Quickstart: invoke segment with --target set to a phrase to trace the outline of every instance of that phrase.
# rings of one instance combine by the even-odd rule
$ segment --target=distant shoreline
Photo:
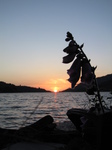
[[[0,93],[25,93],[29,92],[27,93],[36,92],[52,92],[47,90],[41,88],[37,88],[26,86],[17,86],[13,84],[9,83],[7,83],[0,81]]]
[[[4,82],[2,81],[0,81],[0,93],[25,93],[29,92],[27,93],[36,92],[54,92],[52,91],[46,90],[42,88],[38,87],[40,88],[36,88],[27,86],[17,86],[13,84]],[[108,75],[100,77],[97,78],[98,85],[101,92],[111,92],[112,90],[112,74],[108,74]],[[58,92],[86,92],[87,85],[86,87],[85,84],[81,83],[79,84],[73,89],[69,88]]]
[[[103,92],[107,92],[105,91],[110,92],[112,91],[112,74],[110,74],[100,77],[98,77],[97,80],[99,88],[100,91]],[[87,85],[83,84],[85,83],[81,83],[79,84],[73,89],[69,88],[62,91],[63,92],[86,92],[87,87],[88,89]]]

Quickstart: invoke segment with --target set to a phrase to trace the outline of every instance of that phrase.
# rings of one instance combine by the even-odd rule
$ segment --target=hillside
[[[46,90],[41,88],[37,88],[26,86],[17,86],[13,84],[9,83],[7,83],[0,81],[0,93],[12,93],[27,92],[49,92],[51,91],[46,91]],[[100,77],[97,78],[97,80],[99,87],[100,91],[112,91],[112,74],[108,74],[108,75]],[[81,83],[79,84],[73,89],[70,88],[63,91],[61,92],[82,92],[86,91],[86,87],[85,84]]]
[[[50,91],[45,91],[47,90],[41,88],[37,88],[25,86],[17,86],[13,84],[9,83],[7,83],[0,81],[0,93],[13,93],[26,92],[48,92]]]
[[[112,74],[108,74],[108,75],[100,77],[97,78],[97,80],[100,91],[112,91]],[[85,84],[81,83],[77,85],[74,89],[70,89],[70,88],[63,91],[61,92],[82,92],[86,91],[86,87],[87,88]]]

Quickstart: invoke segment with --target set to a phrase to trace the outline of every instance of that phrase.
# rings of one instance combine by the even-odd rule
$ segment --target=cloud
[[[63,83],[63,84],[67,82],[67,80],[59,78],[60,79],[50,79],[48,82],[48,84],[56,84],[54,85],[59,84]]]
[[[58,81],[62,83],[66,83],[68,81],[64,79],[58,79]]]

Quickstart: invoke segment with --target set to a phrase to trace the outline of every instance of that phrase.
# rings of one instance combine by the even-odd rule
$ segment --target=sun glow
[[[59,88],[55,87],[54,87],[54,90],[53,90],[55,93],[59,91],[57,89]]]
[[[57,91],[57,89],[54,89],[55,94]]]

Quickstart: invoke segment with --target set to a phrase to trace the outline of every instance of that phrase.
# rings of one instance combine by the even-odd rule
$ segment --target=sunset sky
[[[90,60],[91,58],[91,63],[93,66],[97,66],[96,75],[97,77],[112,73],[112,0],[0,0],[0,80],[5,82],[10,83],[17,85],[25,85],[35,87],[39,87],[44,88],[51,91],[55,89],[59,91],[71,87],[70,83],[67,81],[68,77],[66,70],[69,69],[71,64],[62,64],[62,57],[66,55],[63,51],[64,48],[68,46],[68,44],[65,40],[67,31],[70,31],[79,45],[83,43],[85,44],[83,50],[87,55]]]

